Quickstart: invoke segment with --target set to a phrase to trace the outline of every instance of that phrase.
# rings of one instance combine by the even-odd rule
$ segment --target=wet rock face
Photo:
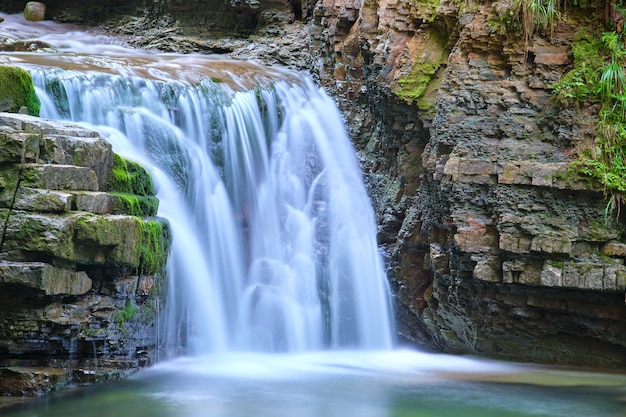
[[[423,258],[431,273],[432,282],[420,297],[425,308],[416,314],[435,337],[435,344],[445,349],[530,361],[621,367],[625,362],[623,333],[626,328],[624,297],[626,271],[623,256],[617,253],[625,240],[620,220],[604,215],[606,203],[601,192],[577,180],[568,169],[574,144],[588,141],[593,136],[595,120],[594,109],[579,109],[560,112],[551,98],[551,85],[569,70],[572,35],[581,29],[582,22],[574,19],[562,23],[553,35],[535,39],[526,52],[519,42],[495,31],[488,23],[494,18],[493,9],[485,6],[476,11],[461,30],[459,39],[448,60],[447,69],[438,91],[436,112],[431,129],[431,138],[423,154],[423,185],[418,193],[424,249]],[[411,294],[410,286],[399,277],[398,286]],[[402,302],[414,309],[411,297],[407,295]]]
[[[463,6],[463,10],[448,2],[431,3],[398,0],[353,2],[348,0],[339,2],[318,1],[314,10],[311,35],[313,55],[321,82],[338,97],[355,141],[379,221],[379,241],[386,250],[397,304],[398,329],[401,336],[423,347],[441,351],[472,353],[513,360],[597,366],[623,367],[626,362],[624,333],[626,329],[624,243],[623,222],[604,214],[606,203],[602,192],[578,180],[568,170],[575,147],[594,139],[598,108],[558,108],[551,96],[551,86],[571,69],[573,36],[577,31],[602,26],[601,15],[590,19],[591,9],[572,12],[549,33],[540,33],[532,39],[526,51],[522,35],[505,34],[498,12],[504,5]]]
[[[151,18],[156,19],[162,16],[169,16],[178,22],[180,27],[184,33],[199,36],[209,36],[217,34],[228,35],[248,35],[254,31],[258,22],[260,11],[260,0],[237,0],[219,1],[197,0],[193,1],[165,0],[153,3],[149,14]]]
[[[144,169],[114,155],[109,144],[95,132],[77,126],[16,114],[0,113],[0,228],[2,232],[0,246],[0,393],[15,395],[31,395],[44,393],[71,383],[88,383],[119,378],[150,362],[156,354],[156,318],[160,308],[161,271],[167,254],[167,224],[153,216],[157,205],[123,204],[131,200],[154,199],[149,176]]]

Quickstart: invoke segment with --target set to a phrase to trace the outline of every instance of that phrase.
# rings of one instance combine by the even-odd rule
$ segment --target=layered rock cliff
[[[569,168],[583,148],[593,145],[600,106],[592,100],[563,104],[554,99],[554,85],[575,67],[575,45],[599,39],[605,26],[604,5],[591,2],[565,8],[553,26],[524,33],[518,1],[476,2],[393,0],[321,0],[309,2],[170,0],[133,4],[144,11],[133,17],[113,20],[108,26],[127,36],[131,44],[167,50],[228,53],[233,57],[306,69],[335,96],[344,113],[361,161],[380,224],[379,240],[388,255],[389,276],[397,303],[398,331],[403,338],[425,348],[450,352],[466,352],[512,360],[595,366],[623,367],[626,362],[625,245],[623,218],[605,214],[607,200],[601,186],[582,180]],[[233,26],[226,23],[239,13],[246,17]]]
[[[572,46],[577,33],[599,33],[604,23],[596,5],[568,9],[552,30],[538,31],[527,44],[521,31],[506,27],[513,6],[504,2],[481,4],[445,2],[394,1],[319,2],[312,26],[319,42],[313,44],[322,81],[336,92],[352,123],[353,131],[380,220],[380,241],[389,253],[390,276],[395,290],[400,335],[434,349],[525,361],[621,367],[626,361],[626,324],[623,220],[606,214],[607,201],[601,188],[582,181],[569,168],[581,146],[592,145],[600,107],[592,103],[563,108],[552,96],[553,85],[573,68]]]
[[[18,114],[0,113],[0,392],[4,395],[30,395],[44,393],[70,384],[99,382],[119,378],[154,360],[157,353],[156,321],[164,284],[162,272],[168,248],[167,223],[154,217],[158,205],[149,175],[143,168],[114,154],[110,145],[97,132],[80,127]]]

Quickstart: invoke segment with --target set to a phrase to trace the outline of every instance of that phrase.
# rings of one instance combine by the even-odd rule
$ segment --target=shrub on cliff
[[[0,65],[0,111],[5,111],[17,113],[24,107],[29,115],[38,116],[40,109],[40,101],[35,91],[34,85],[29,73],[22,68]]]

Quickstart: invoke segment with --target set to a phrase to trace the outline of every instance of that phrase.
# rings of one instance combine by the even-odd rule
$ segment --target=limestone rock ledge
[[[97,132],[72,124],[62,123],[19,114],[0,113],[0,395],[38,395],[71,384],[91,383],[120,378],[153,361],[156,355],[157,339],[156,319],[160,309],[164,266],[169,245],[167,222],[154,216],[158,205],[149,175],[143,168],[114,154],[110,145]]]

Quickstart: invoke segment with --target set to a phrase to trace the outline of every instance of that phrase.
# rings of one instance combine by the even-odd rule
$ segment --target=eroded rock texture
[[[71,383],[88,383],[119,378],[155,359],[157,342],[155,321],[160,307],[160,294],[163,284],[160,272],[167,252],[167,230],[164,221],[152,217],[156,212],[156,199],[140,187],[121,189],[130,171],[127,162],[114,155],[109,144],[95,132],[80,127],[18,114],[0,113],[0,392],[4,395],[30,395],[44,393]],[[148,173],[136,167],[132,173],[136,182],[151,183]],[[142,199],[155,200],[153,205],[128,204]],[[138,213],[138,207],[149,207]]]
[[[594,33],[604,24],[594,8],[573,10],[549,33],[537,33],[526,46],[522,35],[504,27],[501,2],[482,5],[404,1],[366,1],[319,1],[314,13],[314,48],[322,81],[332,89],[345,109],[358,147],[380,221],[380,240],[389,253],[390,274],[396,296],[399,333],[406,338],[437,350],[474,353],[513,360],[621,367],[626,363],[626,326],[624,246],[623,226],[619,218],[605,216],[606,201],[602,192],[578,180],[568,169],[575,146],[593,140],[598,108],[558,108],[551,95],[552,85],[571,69],[573,36],[582,29]]]

